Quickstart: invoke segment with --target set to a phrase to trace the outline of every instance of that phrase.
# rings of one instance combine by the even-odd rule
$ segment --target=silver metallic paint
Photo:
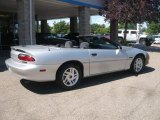
[[[100,74],[107,73],[129,69],[132,62],[135,56],[139,54],[143,54],[145,57],[149,59],[147,52],[135,48],[125,47],[123,45],[122,49],[116,49],[111,50],[103,49],[89,49],[69,48],[60,48],[52,46],[47,46],[36,45],[32,46],[18,46],[12,47],[11,56],[11,58],[5,61],[7,66],[9,70],[17,74],[22,78],[34,81],[40,81],[38,82],[47,81],[52,81],[56,79],[56,74],[61,65],[69,61],[77,61],[83,64],[84,70],[84,77],[86,77]],[[31,62],[23,63],[22,61],[18,60],[18,54],[23,53],[23,51],[27,54],[31,55],[35,58],[35,62]],[[91,54],[96,52],[97,56],[92,56]],[[40,72],[41,69],[46,69],[46,71],[44,72]]]

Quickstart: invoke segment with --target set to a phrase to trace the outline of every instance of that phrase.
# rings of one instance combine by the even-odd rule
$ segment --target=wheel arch
[[[147,38],[143,37],[142,37],[140,39],[139,37],[139,42],[143,41],[144,39],[145,43]]]
[[[144,66],[143,64],[143,66],[140,71],[135,71],[134,67],[134,63],[135,59],[139,56],[143,57],[144,61],[144,63],[145,64],[146,58],[145,60],[145,55],[142,53],[140,53],[136,55],[135,56],[130,66],[130,71],[135,74],[136,74],[140,73],[143,68],[145,65]]]
[[[140,37],[140,39],[146,39],[146,37]]]
[[[83,63],[77,60],[70,60],[72,61],[67,61],[60,65],[56,72],[56,80],[58,75],[58,74],[62,67],[69,64],[73,64],[79,67],[80,67],[80,68],[82,71],[82,78],[84,75],[84,68]]]
[[[145,64],[146,59],[145,55],[142,53],[137,53],[139,54],[135,55],[130,66],[131,66],[136,57],[141,56],[143,57],[144,61]]]
[[[145,59],[145,55],[142,53],[137,54],[134,58],[136,58],[138,56],[143,56],[144,60]]]

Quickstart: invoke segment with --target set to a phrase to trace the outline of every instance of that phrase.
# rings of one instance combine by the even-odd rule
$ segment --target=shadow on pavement
[[[134,75],[132,74],[128,71],[121,71],[123,72],[118,72],[114,73],[101,75],[87,78],[83,79],[77,88],[73,90],[81,89],[94,86],[110,82],[123,79],[124,78],[130,77]],[[23,79],[19,82],[24,86],[24,87],[30,91],[31,91],[38,94],[51,94],[63,92],[67,92],[66,91],[61,89],[62,88],[59,88],[55,82],[44,82],[42,83],[30,81]],[[154,71],[156,69],[149,67],[145,67],[144,71],[140,74],[144,74],[149,73]]]
[[[0,72],[3,72],[7,70],[7,67],[5,65],[1,65],[3,66],[0,66]]]
[[[6,61],[7,57],[3,57],[2,59],[0,56],[0,72],[3,72],[7,70],[7,68],[5,64],[5,59]]]
[[[0,50],[0,72],[3,72],[7,70],[7,68],[5,64],[5,60],[9,58],[10,56],[10,51],[6,50]]]

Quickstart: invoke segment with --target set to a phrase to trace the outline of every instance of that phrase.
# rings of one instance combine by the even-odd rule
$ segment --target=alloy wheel
[[[68,87],[72,87],[73,86],[78,82],[79,78],[79,73],[77,69],[71,67],[67,69],[66,69],[63,74],[62,76],[62,80],[65,86],[66,85]]]
[[[143,67],[143,62],[142,58],[137,58],[134,63],[134,68],[135,72],[139,73],[142,69]]]

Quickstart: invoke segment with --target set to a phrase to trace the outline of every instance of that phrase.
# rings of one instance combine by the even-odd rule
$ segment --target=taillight
[[[32,56],[24,54],[19,54],[18,57],[19,60],[29,62],[34,62],[35,60]]]

